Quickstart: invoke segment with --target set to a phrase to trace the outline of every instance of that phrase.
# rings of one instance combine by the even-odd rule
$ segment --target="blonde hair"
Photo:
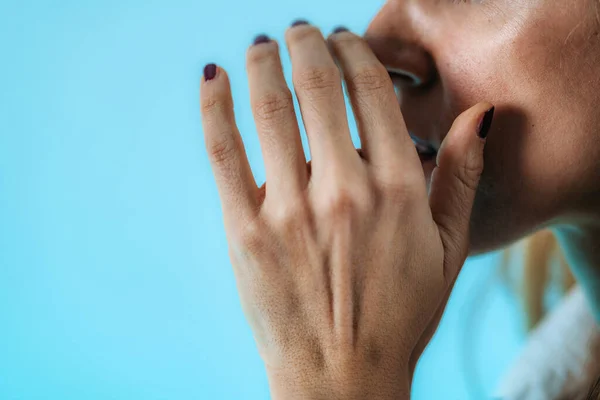
[[[532,330],[543,318],[548,310],[545,304],[545,299],[548,287],[553,284],[559,291],[563,295],[574,286],[575,280],[556,238],[551,230],[546,229],[537,232],[523,240],[523,259],[521,279],[514,279],[509,277],[512,263],[512,257],[519,246],[513,246],[503,251],[502,271],[520,295],[525,316],[525,322],[528,330]]]

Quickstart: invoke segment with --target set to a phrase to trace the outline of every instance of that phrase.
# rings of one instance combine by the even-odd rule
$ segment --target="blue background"
[[[362,34],[383,1],[296,0],[168,1],[0,1],[0,399],[91,399],[269,399],[266,375],[241,310],[227,253],[220,206],[204,147],[198,108],[198,85],[203,64],[214,61],[227,68],[233,85],[236,114],[257,180],[264,181],[264,171],[249,105],[245,70],[245,51],[255,34],[264,32],[281,41],[289,22],[303,16],[327,32],[341,23]],[[522,331],[515,298],[497,279],[497,253],[468,261],[439,332],[419,366],[414,385],[414,399],[466,399],[483,389],[488,394],[522,343]],[[290,74],[289,61],[284,51],[286,74]]]

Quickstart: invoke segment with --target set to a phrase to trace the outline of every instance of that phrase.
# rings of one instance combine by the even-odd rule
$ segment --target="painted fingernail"
[[[343,26],[338,26],[340,27],[336,27],[333,31],[334,35],[335,34],[343,32],[347,32],[348,30],[349,29]]]
[[[263,34],[256,36],[253,42],[253,45],[257,45],[263,43],[267,43],[271,41],[271,39],[266,35]]]
[[[208,81],[214,79],[216,75],[217,70],[217,66],[215,64],[212,63],[208,64],[204,67],[204,73],[205,81]]]
[[[486,112],[482,118],[479,124],[477,131],[478,136],[484,140],[487,136],[489,132],[493,119],[495,108],[496,107],[493,107],[487,111]]]
[[[291,24],[291,27],[295,27],[301,25],[308,25],[309,23],[309,22],[303,19],[299,19],[295,21]]]

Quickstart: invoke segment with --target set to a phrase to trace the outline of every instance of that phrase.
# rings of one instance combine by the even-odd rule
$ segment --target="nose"
[[[375,36],[370,35],[365,37],[369,45],[379,60],[387,69],[395,84],[401,87],[418,88],[425,88],[429,87],[433,84],[437,77],[433,59],[423,48],[416,44],[408,43],[399,40],[395,38]]]
[[[370,24],[364,37],[373,51],[380,61],[387,69],[396,84],[402,87],[421,88],[429,87],[435,80],[437,76],[434,60],[427,50],[419,32],[414,26],[418,21],[411,20],[409,11],[400,9],[403,2],[389,1],[380,11]]]

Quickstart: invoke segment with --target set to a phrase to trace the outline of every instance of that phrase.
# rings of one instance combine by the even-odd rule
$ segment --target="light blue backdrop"
[[[1,0],[0,13],[0,399],[114,400],[269,399],[267,379],[239,305],[233,274],[228,261],[220,207],[204,148],[198,109],[198,84],[203,64],[213,61],[227,68],[233,85],[237,117],[258,182],[264,180],[264,172],[249,106],[244,63],[245,51],[255,34],[267,33],[280,40],[290,21],[302,16],[328,32],[339,23],[361,33],[383,1],[298,0],[92,1],[33,1]],[[467,399],[477,385],[465,379],[477,372],[482,389],[489,391],[520,345],[520,329],[513,298],[498,284],[478,290],[495,272],[495,254],[472,261],[467,265],[441,329],[418,369],[414,390],[414,399]],[[462,370],[463,357],[469,357],[471,369]],[[289,77],[289,61],[284,66]]]

